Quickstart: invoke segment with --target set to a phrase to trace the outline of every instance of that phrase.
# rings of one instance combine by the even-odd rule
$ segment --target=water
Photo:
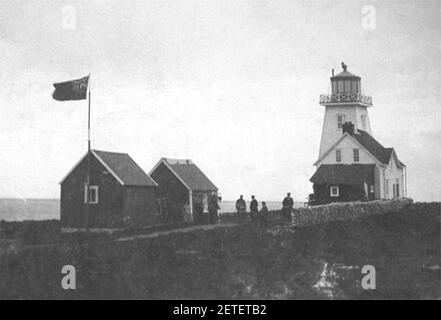
[[[36,220],[42,220],[59,219],[60,211],[60,203],[58,199],[0,199],[0,220],[11,221]]]
[[[0,199],[0,220],[11,221],[36,220],[42,220],[59,219],[60,213],[60,203],[59,199]],[[220,213],[226,213],[235,212],[235,201],[223,201],[219,203],[221,208]],[[282,206],[281,201],[266,201],[269,210],[280,210]],[[295,202],[295,207],[303,207],[304,203],[302,202]],[[259,208],[261,207],[261,203],[259,200]],[[249,206],[249,201],[247,201],[247,206]]]

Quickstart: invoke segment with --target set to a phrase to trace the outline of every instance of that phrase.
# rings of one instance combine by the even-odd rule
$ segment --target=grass
[[[86,299],[90,298],[137,299],[323,299],[331,298],[342,299],[434,299],[441,298],[440,277],[440,203],[422,204],[416,203],[397,213],[366,217],[352,221],[336,222],[293,230],[289,226],[274,222],[267,231],[250,224],[205,231],[201,230],[127,242],[115,242],[110,239],[92,239],[90,246],[86,245],[84,239],[58,239],[56,221],[39,224],[25,223],[13,226],[5,224],[0,225],[9,238],[18,241],[16,249],[7,248],[0,252],[0,299]],[[65,291],[61,289],[61,267],[66,264],[75,265],[77,272],[77,291]],[[367,263],[376,267],[377,289],[373,291],[365,291],[360,286],[361,275],[360,268]],[[313,287],[319,281],[325,262],[335,273],[332,294],[327,294],[326,290]]]

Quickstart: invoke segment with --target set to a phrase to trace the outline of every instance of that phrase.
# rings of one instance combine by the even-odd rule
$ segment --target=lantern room
[[[372,106],[372,97],[362,94],[361,81],[360,77],[351,73],[347,71],[347,65],[342,62],[343,71],[334,76],[334,71],[332,71],[331,84],[331,94],[320,95],[320,104],[326,106],[347,104],[351,105],[355,104],[368,107]]]
[[[342,62],[343,71],[336,75],[331,77],[332,93],[333,94],[358,93],[362,93],[361,92],[360,82],[361,78],[347,71],[347,66]]]

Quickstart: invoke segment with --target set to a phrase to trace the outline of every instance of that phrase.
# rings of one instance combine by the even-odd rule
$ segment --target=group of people
[[[249,209],[249,217],[251,221],[260,225],[266,227],[268,222],[269,212],[265,201],[262,201],[262,205],[259,211],[259,204],[254,195],[252,195],[250,204]],[[236,210],[239,217],[242,222],[246,221],[248,216],[247,211],[246,201],[244,199],[242,194],[236,202]],[[284,217],[289,217],[291,216],[294,204],[294,201],[290,193],[287,193],[287,196],[283,199],[282,204],[282,213]]]

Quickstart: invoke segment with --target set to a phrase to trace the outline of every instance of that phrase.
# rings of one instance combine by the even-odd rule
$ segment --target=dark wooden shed
[[[91,150],[89,154],[90,168],[90,189],[88,197],[86,189],[88,153],[79,161],[61,182],[61,208],[60,215],[62,228],[86,228],[88,223],[90,228],[117,228],[134,226],[139,227],[156,224],[159,218],[157,210],[156,197],[157,183],[143,171],[128,154],[102,151]],[[89,200],[89,215],[86,214],[87,196]]]
[[[188,159],[174,159],[162,158],[150,172],[149,175],[157,182],[158,186],[157,192],[159,207],[164,221],[171,222],[193,221],[199,219],[196,215],[200,208],[204,213],[208,213],[208,203],[213,196],[217,199],[218,189],[198,167],[198,166]]]
[[[373,190],[369,190],[369,186],[374,185],[375,168],[375,164],[352,164],[348,165],[342,164],[334,164],[332,165],[321,165],[310,179],[313,185],[315,200],[315,204],[324,204],[334,202],[361,201],[368,200],[374,200],[375,196]]]

